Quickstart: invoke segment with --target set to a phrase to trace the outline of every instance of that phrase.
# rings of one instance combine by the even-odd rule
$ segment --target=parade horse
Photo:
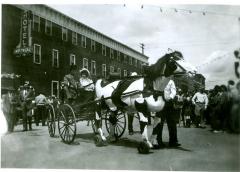
[[[9,132],[13,132],[16,118],[16,114],[15,116],[17,106],[19,102],[17,96],[17,94],[12,90],[8,90],[6,93],[4,89],[4,92],[2,92],[1,99],[1,109],[3,113],[7,123],[7,131]]]
[[[114,127],[118,111],[127,112],[137,112],[139,116],[140,124],[140,128],[144,145],[144,146],[149,148],[146,152],[153,147],[152,143],[148,138],[148,133],[147,129],[148,117],[150,116],[150,112],[157,112],[161,111],[164,107],[165,103],[164,93],[155,91],[153,90],[152,85],[154,80],[159,77],[169,77],[172,75],[181,75],[189,73],[183,66],[184,63],[182,53],[175,51],[174,52],[166,54],[161,58],[154,64],[150,66],[146,66],[144,70],[144,75],[139,77],[133,77],[132,81],[128,82],[127,86],[123,86],[126,79],[114,81],[103,86],[103,79],[97,79],[95,86],[95,90],[97,99],[102,99],[101,104],[108,108],[111,113],[109,120],[111,125],[110,130],[114,130]],[[97,126],[100,137],[104,142],[106,139],[100,126],[100,125]],[[96,114],[96,120],[100,119],[101,113],[99,110]],[[140,149],[139,153],[144,153],[143,150]],[[110,135],[114,133],[110,131]],[[179,61],[182,61],[180,66]],[[96,124],[99,124],[97,121]]]

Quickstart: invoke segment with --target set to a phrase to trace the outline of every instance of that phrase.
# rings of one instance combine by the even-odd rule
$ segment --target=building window
[[[91,73],[92,75],[96,75],[96,62],[92,60],[91,63]]]
[[[75,65],[76,63],[76,59],[74,54],[70,54],[70,65]]]
[[[102,45],[102,55],[106,56],[106,46],[104,45]]]
[[[34,44],[34,63],[39,64],[41,64],[41,46],[37,44]]]
[[[118,52],[117,50],[117,60],[120,61],[121,61],[120,54],[119,50]]]
[[[91,50],[95,52],[96,50],[96,42],[93,40],[91,40]]]
[[[118,68],[118,72],[120,77],[121,77],[121,68]]]
[[[132,57],[129,57],[129,64],[132,65]]]
[[[141,68],[142,64],[141,66],[141,61],[138,60],[138,68],[142,69]]]
[[[114,67],[112,66],[110,66],[110,73],[114,73]]]
[[[124,63],[127,63],[127,55],[124,54]]]
[[[36,31],[40,32],[40,17],[36,15],[33,15],[33,30]]]
[[[127,77],[127,70],[124,70],[124,77]]]
[[[52,52],[52,67],[54,67],[58,68],[59,66],[59,57],[58,50],[53,49]]]
[[[84,58],[83,59],[83,68],[89,69],[88,68],[88,59]]]
[[[137,59],[132,60],[134,61],[134,66],[137,67]]]
[[[52,22],[48,20],[45,20],[45,33],[48,35],[52,35]]]
[[[114,50],[110,48],[110,58],[113,59],[114,59]]]
[[[67,41],[68,37],[67,39],[68,32],[67,28],[62,27],[62,39],[63,41]]]
[[[52,81],[51,84],[51,95],[55,95],[55,96],[59,97],[59,81]]]
[[[77,33],[73,31],[72,32],[72,44],[77,45]]]
[[[82,35],[81,40],[81,46],[85,48],[86,48],[86,37]]]
[[[105,79],[106,77],[106,64],[102,64],[102,75]]]

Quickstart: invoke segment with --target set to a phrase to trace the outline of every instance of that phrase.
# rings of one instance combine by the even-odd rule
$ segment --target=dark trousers
[[[160,112],[156,113],[158,114],[156,115],[161,117],[161,120],[159,130],[157,135],[157,139],[158,143],[161,143],[162,141],[162,132],[165,120],[167,123],[169,134],[169,142],[170,144],[179,142],[178,141],[177,138],[177,122],[179,118],[176,116],[178,116],[175,111],[173,107],[173,103],[171,102],[166,102],[164,109]]]
[[[128,128],[129,132],[133,132],[133,124],[134,114],[129,114],[127,115],[128,117]]]
[[[35,122],[38,127],[40,119],[42,123],[42,126],[45,126],[46,118],[47,118],[46,111],[46,107],[43,105],[37,105],[37,107],[35,117]]]
[[[27,116],[27,110],[28,109],[24,108],[22,116],[23,120],[23,130],[28,130],[28,128],[27,123],[29,125],[29,129],[32,130],[32,116]]]

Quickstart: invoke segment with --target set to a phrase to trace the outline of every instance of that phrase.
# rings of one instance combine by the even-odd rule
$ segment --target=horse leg
[[[110,114],[109,119],[109,136],[108,140],[111,142],[116,141],[115,132],[114,133],[115,129],[115,128],[117,121],[117,112],[119,111],[115,110],[117,111],[114,111]]]
[[[105,140],[106,142],[106,138],[103,133],[102,128],[101,120],[101,116],[96,112],[95,121],[95,125],[99,134],[104,142]]]
[[[139,112],[140,122],[140,129],[142,136],[143,141],[147,143],[147,145],[151,148],[153,147],[151,142],[149,141],[148,136],[148,131],[147,126],[148,122],[148,118],[146,114],[144,115],[143,113]]]
[[[160,129],[161,129],[161,123],[160,125],[161,119],[159,117],[155,116],[154,118],[153,129],[151,137],[151,139],[150,139],[153,146],[154,147],[158,146],[157,135],[158,134]]]

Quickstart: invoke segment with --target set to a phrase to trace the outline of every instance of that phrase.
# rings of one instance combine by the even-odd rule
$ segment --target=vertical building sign
[[[20,41],[15,50],[14,49],[14,54],[17,56],[24,56],[32,54],[32,45],[31,28],[32,21],[31,19],[32,15],[31,11],[24,11],[21,18],[21,22],[20,37]]]

